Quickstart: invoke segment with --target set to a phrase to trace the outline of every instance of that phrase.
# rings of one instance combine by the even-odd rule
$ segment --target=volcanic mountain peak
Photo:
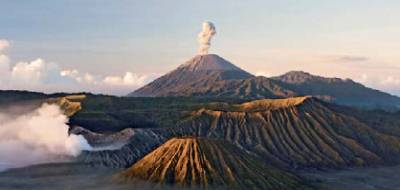
[[[198,55],[188,61],[176,69],[150,83],[147,85],[129,94],[128,96],[188,96],[196,94],[204,94],[204,91],[207,91],[209,87],[215,86],[218,82],[222,82],[232,80],[237,80],[246,79],[254,77],[253,75],[243,70],[215,54],[209,54],[205,55]]]
[[[183,137],[185,138],[173,138],[165,143],[155,150],[147,155],[121,174],[117,179],[121,181],[149,180],[157,183],[166,184],[174,184],[185,188],[190,187],[201,187],[205,188],[210,187],[228,187],[235,189],[305,189],[304,185],[300,183],[299,179],[291,174],[269,166],[257,158],[252,156],[231,144],[221,140],[213,140],[205,138]]]
[[[233,70],[246,72],[234,65],[228,61],[219,56],[215,54],[207,54],[205,55],[197,55],[179,67],[178,70],[181,69],[194,72],[197,71],[207,71],[209,70],[226,71]]]

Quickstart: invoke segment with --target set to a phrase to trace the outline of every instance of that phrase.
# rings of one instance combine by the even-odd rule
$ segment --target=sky
[[[111,1],[105,0],[61,0],[57,1],[47,0],[36,1],[17,0],[13,1],[0,1],[0,89],[21,89],[46,92],[66,91],[70,92],[87,91],[106,94],[123,95],[132,91],[175,68],[198,53],[197,35],[201,30],[203,20],[214,22],[217,33],[212,40],[210,52],[221,56],[238,66],[256,75],[275,76],[294,70],[300,70],[328,77],[350,78],[367,86],[394,94],[400,95],[400,26],[400,1],[394,0],[338,0],[334,1],[322,0],[283,0],[279,1],[267,0],[254,1],[214,0],[191,1],[183,0],[148,0],[144,1],[126,0]]]

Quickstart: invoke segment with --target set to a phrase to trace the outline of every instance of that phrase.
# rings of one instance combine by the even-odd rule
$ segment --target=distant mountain
[[[257,77],[237,67],[231,63],[215,54],[198,55],[171,72],[159,78],[147,85],[127,95],[129,96],[142,97],[192,96],[203,97],[232,97],[246,99],[275,98],[282,98],[311,95],[322,99],[328,101],[344,105],[372,108],[393,109],[400,108],[400,98],[383,92],[366,87],[349,79],[345,80],[337,78],[327,78],[316,76],[300,71],[295,71],[289,72],[281,76],[269,78],[263,77]]]
[[[129,96],[151,96],[149,97],[158,96],[190,96],[196,94],[205,94],[209,87],[220,81],[245,79],[253,77],[251,74],[237,67],[219,56],[210,54],[211,55],[198,55],[171,72],[159,78],[147,85],[128,95]]]
[[[225,189],[258,189],[262,190],[303,189],[309,189],[305,185],[301,183],[299,178],[291,174],[264,164],[264,162],[254,157],[234,146],[224,141],[199,138],[185,137],[187,138],[173,138],[162,145],[144,157],[118,176],[117,180],[127,182],[133,183],[140,180],[151,181],[160,184],[167,184],[187,188],[196,188],[206,189],[210,188]]]
[[[344,80],[339,78],[328,78],[317,76],[301,71],[292,71],[277,77],[273,77],[272,79],[280,82],[280,85],[285,87],[285,88],[295,92],[300,95],[310,95],[318,97],[327,101],[333,102],[345,105],[365,107],[385,108],[396,107],[400,108],[400,98],[377,90],[366,87],[361,84],[348,79]]]

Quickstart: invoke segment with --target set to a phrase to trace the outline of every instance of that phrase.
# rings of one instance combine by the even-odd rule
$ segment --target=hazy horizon
[[[82,2],[78,1],[3,2],[0,8],[0,89],[28,90],[46,92],[71,91],[86,91],[117,95],[122,95],[130,92],[175,68],[197,54],[197,36],[201,29],[203,21],[212,21],[215,25],[217,33],[213,39],[210,53],[217,54],[254,75],[274,76],[295,70],[299,70],[327,77],[349,78],[370,87],[400,96],[400,56],[396,52],[400,45],[398,20],[400,13],[398,1],[344,1],[324,2],[283,0],[285,1],[254,1],[250,2],[206,1],[197,2],[179,1],[121,1],[115,2],[95,0]]]

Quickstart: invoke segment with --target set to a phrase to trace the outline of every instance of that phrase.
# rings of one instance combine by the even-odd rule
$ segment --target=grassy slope
[[[168,127],[174,126],[177,122],[189,114],[193,111],[213,102],[218,102],[223,100],[221,99],[191,98],[178,97],[170,98],[144,98],[124,97],[102,96],[88,96],[82,103],[83,109],[73,116],[70,120],[72,125],[80,125],[93,131],[106,132],[118,131],[127,128],[145,128]],[[223,102],[240,102],[240,100],[228,99]]]

